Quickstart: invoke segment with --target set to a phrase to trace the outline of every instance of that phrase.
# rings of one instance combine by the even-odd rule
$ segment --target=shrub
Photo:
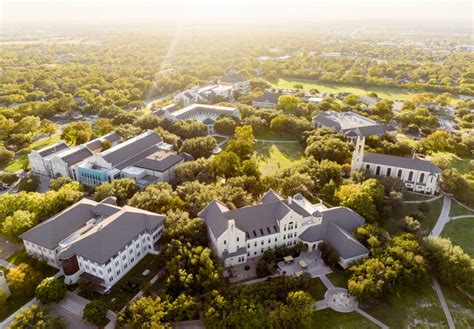
[[[86,305],[83,312],[83,319],[91,323],[99,326],[103,326],[108,323],[108,319],[106,317],[107,310],[107,306],[102,301],[98,300],[93,300],[93,301]]]
[[[59,301],[63,299],[66,291],[66,287],[63,281],[54,277],[48,277],[43,280],[37,287],[35,293],[36,298],[42,303],[45,304]]]
[[[40,184],[40,180],[38,176],[32,175],[29,176],[27,176],[22,179],[21,180],[18,186],[19,191],[32,192],[36,192]]]

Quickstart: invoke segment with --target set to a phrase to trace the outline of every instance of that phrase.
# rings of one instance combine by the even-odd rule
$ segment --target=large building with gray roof
[[[64,141],[60,141],[53,145],[39,150],[35,150],[31,151],[28,157],[32,172],[53,177],[70,177],[75,179],[72,168],[77,164],[84,160],[101,151],[104,141],[111,143],[114,147],[120,140],[120,136],[114,132],[110,133],[83,144],[70,148]]]
[[[405,187],[416,192],[420,192],[432,195],[439,191],[439,185],[441,178],[442,170],[434,164],[432,162],[414,157],[405,157],[389,155],[378,153],[364,152],[365,142],[365,137],[358,137],[352,159],[351,168],[352,171],[366,171],[377,177],[395,177],[403,181]]]
[[[81,279],[95,284],[99,292],[106,292],[144,257],[149,253],[156,253],[156,244],[161,236],[163,229],[164,216],[129,206],[119,207],[115,205],[115,198],[110,197],[100,202],[83,199],[61,212],[22,234],[21,236],[28,254],[42,260],[64,272],[66,284],[72,284]]]
[[[111,181],[118,178],[130,178],[135,180],[139,186],[143,186],[161,181],[169,181],[173,179],[176,165],[183,162],[188,158],[184,155],[178,154],[173,150],[171,145],[163,142],[163,139],[153,131],[150,130],[104,151],[93,155],[82,162],[73,169],[74,178],[86,185],[95,186]]]
[[[325,111],[327,112],[322,112],[312,118],[312,124],[313,128],[330,128],[336,132],[341,133],[350,141],[355,142],[358,136],[362,136],[366,137],[373,136],[377,136],[381,137],[387,134],[391,134],[396,133],[396,129],[388,125],[383,124],[353,112],[347,112]]]
[[[260,200],[258,204],[237,209],[231,210],[222,203],[215,199],[210,202],[199,214],[207,225],[212,248],[217,255],[222,259],[225,267],[246,263],[248,259],[260,256],[266,251],[284,245],[291,247],[300,242],[305,243],[310,250],[315,250],[319,243],[325,241],[334,247],[340,255],[340,265],[346,267],[352,262],[368,255],[368,250],[352,236],[353,232],[365,222],[364,218],[355,212],[347,208],[339,207],[328,209],[322,204],[312,204],[299,193],[292,198],[284,199],[270,189]]]

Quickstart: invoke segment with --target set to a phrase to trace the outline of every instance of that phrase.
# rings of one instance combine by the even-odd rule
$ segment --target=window
[[[388,168],[387,171],[386,176],[389,177],[391,176],[391,168]]]
[[[262,239],[261,244],[262,245],[264,245],[264,241]]]
[[[250,248],[250,244],[249,245],[248,243],[247,248]]]
[[[107,269],[108,273],[109,273],[113,270],[110,268]]]
[[[413,177],[413,172],[411,171],[410,170],[408,180],[411,181],[412,181]]]
[[[370,170],[370,166],[368,163],[366,166],[366,171],[369,171]]]
[[[113,281],[113,277],[110,277],[109,280],[109,282],[112,282]]]
[[[248,251],[247,256],[250,257],[250,252],[249,253]]]
[[[257,242],[254,242],[254,247],[258,246],[257,245]]]
[[[375,175],[378,176],[380,175],[380,166],[378,166],[376,167],[376,171]]]
[[[224,240],[224,246],[226,244],[226,240]]]
[[[397,174],[398,178],[400,178],[402,177],[402,171],[400,168],[398,171],[398,176]]]
[[[420,183],[423,183],[424,181],[425,174],[423,173],[421,173],[419,180]]]
[[[117,270],[116,274],[117,273],[118,276],[120,274],[120,270]]]
[[[238,238],[237,236],[236,241],[239,242],[239,237]]]

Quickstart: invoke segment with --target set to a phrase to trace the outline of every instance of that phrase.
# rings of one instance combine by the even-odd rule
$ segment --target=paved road
[[[442,232],[444,228],[444,227],[449,220],[449,214],[451,206],[452,198],[447,196],[444,196],[443,205],[443,207],[440,215],[437,222],[434,227],[430,234],[430,236],[439,236]]]
[[[436,278],[432,277],[432,285],[439,299],[444,313],[446,317],[448,323],[449,329],[454,329],[455,325],[453,319],[451,315],[445,299],[439,284]]]

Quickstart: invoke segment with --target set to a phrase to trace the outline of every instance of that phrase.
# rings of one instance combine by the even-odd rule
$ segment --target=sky
[[[402,22],[406,21],[435,22],[442,24],[462,22],[472,26],[473,14],[473,6],[471,0],[284,0],[157,0],[11,0],[0,0],[0,25],[31,24],[94,24],[98,23],[161,22],[171,21],[212,23],[225,21],[273,23],[317,22],[326,21],[344,22],[351,21],[393,21]]]

